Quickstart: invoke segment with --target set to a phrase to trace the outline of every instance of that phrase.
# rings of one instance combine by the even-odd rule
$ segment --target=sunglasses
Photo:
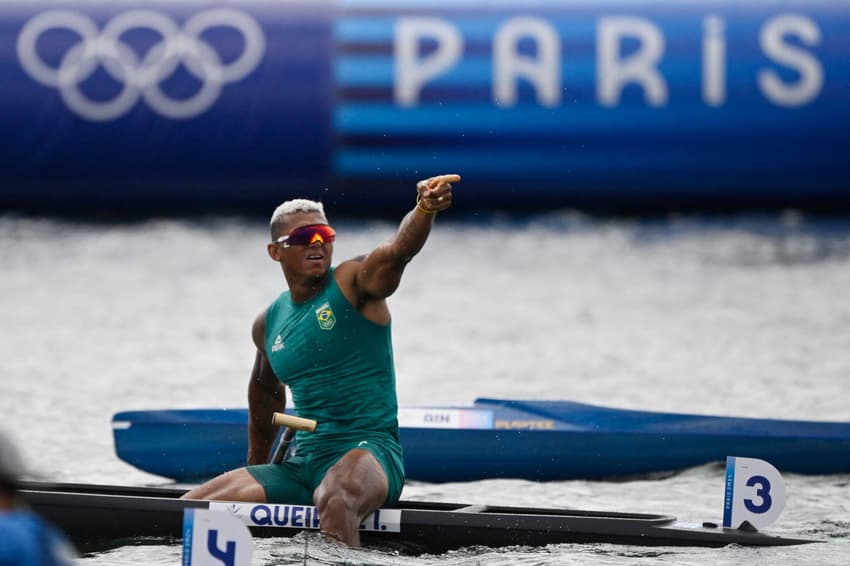
[[[300,227],[293,230],[287,235],[274,240],[274,243],[281,244],[286,248],[294,245],[305,246],[309,246],[318,243],[323,244],[332,243],[335,239],[335,232],[333,228],[326,224],[314,224]]]

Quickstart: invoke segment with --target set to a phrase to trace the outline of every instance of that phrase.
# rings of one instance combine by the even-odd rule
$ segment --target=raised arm
[[[272,423],[272,416],[275,411],[283,411],[285,407],[285,388],[274,373],[268,361],[265,351],[265,327],[266,313],[262,312],[256,319],[252,328],[252,336],[257,350],[248,388],[249,416],[248,430],[249,434],[249,445],[247,459],[248,465],[264,464],[268,462],[276,434],[276,428]]]
[[[389,241],[379,246],[369,254],[357,262],[351,282],[353,292],[359,302],[384,299],[392,294],[398,288],[405,266],[423,247],[430,233],[437,212],[448,209],[452,201],[452,184],[461,180],[460,175],[449,174],[432,177],[418,182],[417,187],[416,205],[403,219],[395,236]]]

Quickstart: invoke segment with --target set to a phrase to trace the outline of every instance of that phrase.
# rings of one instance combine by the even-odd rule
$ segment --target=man
[[[70,566],[75,563],[76,552],[61,532],[30,510],[20,498],[18,492],[20,479],[26,474],[20,455],[10,440],[0,431],[0,566]]]
[[[438,212],[447,209],[452,202],[451,183],[460,181],[459,175],[442,175],[418,182],[416,204],[404,218],[394,238],[367,254],[330,267],[335,234],[328,224],[321,203],[300,199],[288,201],[279,206],[271,218],[271,241],[266,248],[270,257],[281,265],[289,289],[255,320],[252,334],[257,350],[248,391],[250,412],[248,466],[224,474],[185,494],[185,498],[314,504],[318,507],[322,532],[351,546],[359,546],[359,526],[363,518],[382,505],[392,505],[399,497],[405,480],[398,432],[396,392],[387,298],[397,289],[406,264],[423,248]],[[284,382],[288,386],[298,415],[318,421],[315,433],[297,432],[298,453],[281,464],[267,464],[275,435],[271,414],[285,407]]]

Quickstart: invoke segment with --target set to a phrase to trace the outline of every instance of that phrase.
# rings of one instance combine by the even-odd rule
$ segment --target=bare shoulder
[[[266,325],[267,311],[263,310],[255,319],[252,326],[252,338],[255,345],[260,352],[265,352],[265,341]]]
[[[366,257],[364,254],[341,262],[335,269],[334,276],[338,285],[342,286],[344,285],[353,286],[356,279],[358,270],[361,268],[363,262]]]
[[[336,282],[343,294],[351,304],[358,306],[362,301],[361,295],[358,291],[357,284],[359,273],[364,261],[367,256],[363,255],[341,262],[335,269],[334,276]]]
[[[388,306],[384,298],[371,295],[364,290],[361,283],[361,279],[364,271],[368,271],[369,267],[365,265],[366,256],[361,256],[342,263],[337,267],[334,273],[335,280],[346,300],[368,319],[377,324],[385,325],[389,323],[390,317]]]

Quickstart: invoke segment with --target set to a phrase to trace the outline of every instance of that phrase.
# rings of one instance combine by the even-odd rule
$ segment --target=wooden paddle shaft
[[[292,429],[310,432],[314,432],[318,423],[315,420],[289,415],[279,412],[275,412],[273,415],[272,423],[277,426],[285,426]]]

